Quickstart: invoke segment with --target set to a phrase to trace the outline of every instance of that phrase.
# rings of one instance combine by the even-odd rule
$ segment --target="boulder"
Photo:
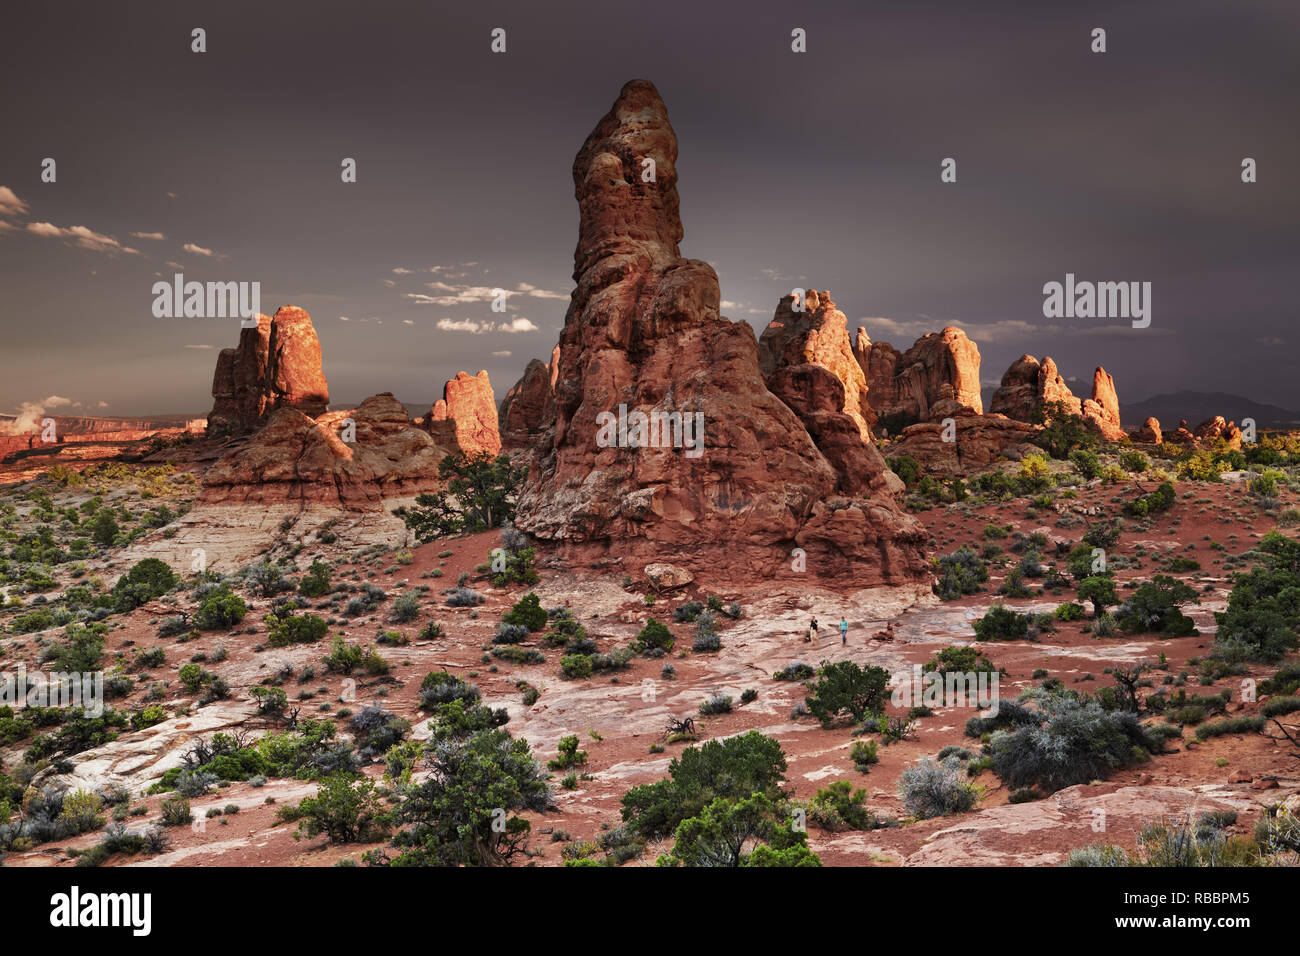
[[[1154,417],[1148,417],[1142,426],[1133,432],[1132,436],[1135,441],[1159,445],[1163,442],[1163,435],[1159,421]]]

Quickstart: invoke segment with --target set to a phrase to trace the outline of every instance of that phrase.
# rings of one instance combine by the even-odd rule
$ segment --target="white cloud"
[[[405,324],[409,326],[413,326],[415,324],[413,320],[408,319],[404,319],[406,320],[403,320],[403,324]]]
[[[177,270],[183,270],[184,267],[180,264],[176,262],[172,261],[168,261],[166,264],[170,267]]]
[[[510,357],[512,354],[511,350],[501,350],[489,353],[494,357]]]
[[[109,407],[109,403],[105,401],[101,400],[102,401],[97,402],[95,407],[100,408],[105,408]]]
[[[477,322],[472,320],[455,320],[443,318],[437,321],[437,328],[444,331],[459,331],[474,334],[481,334],[491,330],[492,323]]]
[[[75,246],[99,252],[138,254],[138,250],[121,245],[117,240],[107,235],[98,233],[84,226],[59,227],[47,222],[27,223],[26,231],[43,238],[60,238],[72,241]]]
[[[0,232],[5,232],[18,231],[17,227],[3,220],[0,220]]]
[[[14,193],[12,189],[6,186],[0,186],[0,215],[18,215],[27,213],[29,206]]]
[[[339,316],[339,320],[345,322],[350,321],[349,317],[347,316]]]
[[[160,232],[133,232],[129,234],[135,239],[164,240],[166,238],[164,234]]]
[[[412,270],[401,267],[398,267],[391,270],[392,274],[399,275],[407,275],[411,274]]]
[[[518,292],[534,298],[549,299],[569,299],[570,295],[566,293],[542,289],[527,283],[520,283],[517,287]]]
[[[537,331],[539,327],[528,319],[522,316],[514,319],[507,323],[499,323],[497,327],[497,331],[512,333],[520,333]]]
[[[183,245],[183,250],[193,254],[208,257],[213,257],[217,255],[213,250],[199,246],[193,243],[187,243]]]
[[[213,346],[209,344],[188,344],[183,347],[187,349],[200,350],[209,350],[213,349]]]

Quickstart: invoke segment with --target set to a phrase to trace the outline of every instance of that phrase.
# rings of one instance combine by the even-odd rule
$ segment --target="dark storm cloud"
[[[264,311],[291,302],[310,310],[321,337],[332,396],[346,402],[386,389],[411,402],[431,400],[458,369],[488,368],[499,397],[531,358],[549,354],[566,309],[577,220],[570,169],[577,148],[628,78],[645,76],[660,87],[678,135],[684,252],[717,266],[727,314],[761,328],[791,285],[830,289],[851,322],[902,348],[925,330],[962,324],[980,344],[987,381],[1023,352],[1054,355],[1066,375],[1088,380],[1096,363],[1113,372],[1122,401],[1189,387],[1238,392],[1291,408],[1300,404],[1289,361],[1295,349],[1293,278],[1300,249],[1296,122],[1299,15],[1293,3],[1030,4],[695,4],[307,4],[9,4],[4,15],[0,173],[0,223],[1,409],[54,393],[119,414],[206,410],[215,351],[238,338],[233,321],[153,318],[151,284],[182,267],[188,279],[260,280]],[[1084,279],[1152,282],[1153,326],[1043,318],[1041,286],[1072,272]],[[512,290],[508,314],[493,314],[482,290]],[[789,53],[791,27],[808,30],[809,54]],[[1260,182],[1240,183],[1241,157],[1258,159]],[[1089,30],[1107,28],[1108,53],[1089,53]],[[489,30],[508,30],[508,53],[489,53]],[[341,158],[357,158],[358,183],[339,182]],[[957,159],[958,183],[939,183],[939,161]],[[189,52],[192,27],[207,29],[208,53]],[[58,159],[58,183],[39,181],[43,157]]]

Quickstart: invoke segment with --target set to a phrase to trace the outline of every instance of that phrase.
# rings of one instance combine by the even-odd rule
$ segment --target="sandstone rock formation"
[[[1164,439],[1159,421],[1154,417],[1148,417],[1140,428],[1135,430],[1132,437],[1135,441],[1160,445]]]
[[[1121,423],[1119,405],[1113,379],[1100,365],[1095,370],[1091,397],[1081,400],[1072,393],[1050,356],[1040,361],[1027,353],[1012,364],[1003,377],[990,402],[990,410],[1016,420],[1028,422],[1040,421],[1049,404],[1058,403],[1064,405],[1068,413],[1081,416],[1088,427],[1108,440],[1117,440],[1125,436]]]
[[[889,445],[886,453],[891,458],[903,455],[910,455],[928,470],[946,474],[968,472],[984,467],[1001,458],[1018,460],[1028,453],[1042,450],[1032,443],[1038,429],[1035,425],[1011,419],[999,414],[953,416],[952,440],[945,440],[943,424],[936,423],[920,423],[909,426]]]
[[[1082,411],[1080,400],[1074,396],[1050,357],[1045,357],[1041,363],[1033,356],[1026,354],[1012,364],[1002,378],[1000,386],[993,395],[990,404],[990,412],[1002,414],[1019,421],[1032,422],[1048,403],[1063,403],[1071,414],[1079,415]]]
[[[282,408],[295,409],[308,416],[320,415],[329,403],[328,388],[322,369],[320,344],[308,314],[294,305],[279,308],[274,317],[259,314],[257,327],[241,328],[239,346],[219,352],[212,389],[214,405],[208,417],[208,432],[230,431],[243,432],[257,428],[271,411]]]
[[[867,380],[867,403],[878,419],[901,419],[905,422],[936,421],[946,417],[981,414],[983,409],[980,387],[980,356],[977,345],[960,329],[949,325],[940,332],[926,334],[901,354],[886,342],[872,343],[865,328],[859,326],[854,352]]]
[[[521,379],[513,385],[502,400],[499,411],[499,422],[502,445],[505,450],[526,449],[540,439],[547,422],[553,417],[554,388],[559,366],[559,345],[554,348],[549,365],[536,359],[530,361]]]
[[[430,423],[450,420],[454,422],[456,442],[462,452],[469,455],[485,452],[494,456],[500,452],[502,443],[498,428],[498,416],[495,398],[487,371],[482,369],[475,377],[461,370],[455,378],[446,382],[444,388],[444,398],[436,401],[431,409],[428,419]]]
[[[322,503],[355,510],[380,509],[384,498],[410,495],[439,488],[438,464],[452,449],[437,444],[426,432],[414,426],[401,403],[389,392],[368,398],[352,413],[332,413],[316,421],[294,408],[279,408],[269,414],[263,427],[244,444],[214,463],[205,473],[199,499],[202,504],[237,504]],[[355,424],[355,442],[344,442],[340,436],[341,417],[351,417]]]
[[[1240,450],[1242,438],[1240,430],[1235,423],[1226,421],[1224,417],[1216,415],[1206,420],[1196,427],[1193,432],[1197,445],[1208,444],[1222,438],[1232,448]]]
[[[802,547],[810,575],[850,575],[854,586],[915,583],[926,577],[923,528],[890,497],[888,472],[874,446],[861,442],[867,466],[857,479],[873,496],[857,499],[834,495],[840,478],[796,414],[768,390],[759,371],[757,342],[750,326],[721,317],[718,277],[706,262],[681,258],[676,170],[677,144],[663,102],[649,82],[631,81],[583,145],[572,168],[581,221],[574,273],[576,284],[562,334],[552,420],[532,460],[530,475],[519,500],[516,526],[577,558],[593,562],[641,559],[648,563],[667,559],[694,572],[791,573],[791,550]],[[605,413],[617,414],[621,404],[625,414],[659,413],[649,442],[611,441]],[[692,452],[672,421],[696,421],[703,418],[702,448]],[[642,158],[656,161],[656,181],[642,181]]]
[[[1081,402],[1081,410],[1085,423],[1107,440],[1113,441],[1124,437],[1125,433],[1121,424],[1118,400],[1112,376],[1099,366],[1095,369],[1092,397]]]
[[[854,353],[844,314],[837,309],[828,292],[808,290],[803,303],[796,303],[794,294],[784,296],[779,303],[774,317],[762,334],[759,343],[759,367],[770,388],[785,401],[786,396],[778,389],[772,388],[773,377],[778,371],[806,379],[808,374],[791,373],[792,369],[805,365],[814,365],[826,370],[839,382],[841,395],[838,410],[849,416],[857,427],[863,441],[870,441],[866,377]],[[792,405],[797,414],[802,410]]]

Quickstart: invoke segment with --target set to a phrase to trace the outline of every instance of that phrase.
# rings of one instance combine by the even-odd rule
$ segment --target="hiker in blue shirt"
[[[842,619],[839,624],[842,640],[842,645],[846,645],[847,642],[846,637],[848,626],[846,619]]]

